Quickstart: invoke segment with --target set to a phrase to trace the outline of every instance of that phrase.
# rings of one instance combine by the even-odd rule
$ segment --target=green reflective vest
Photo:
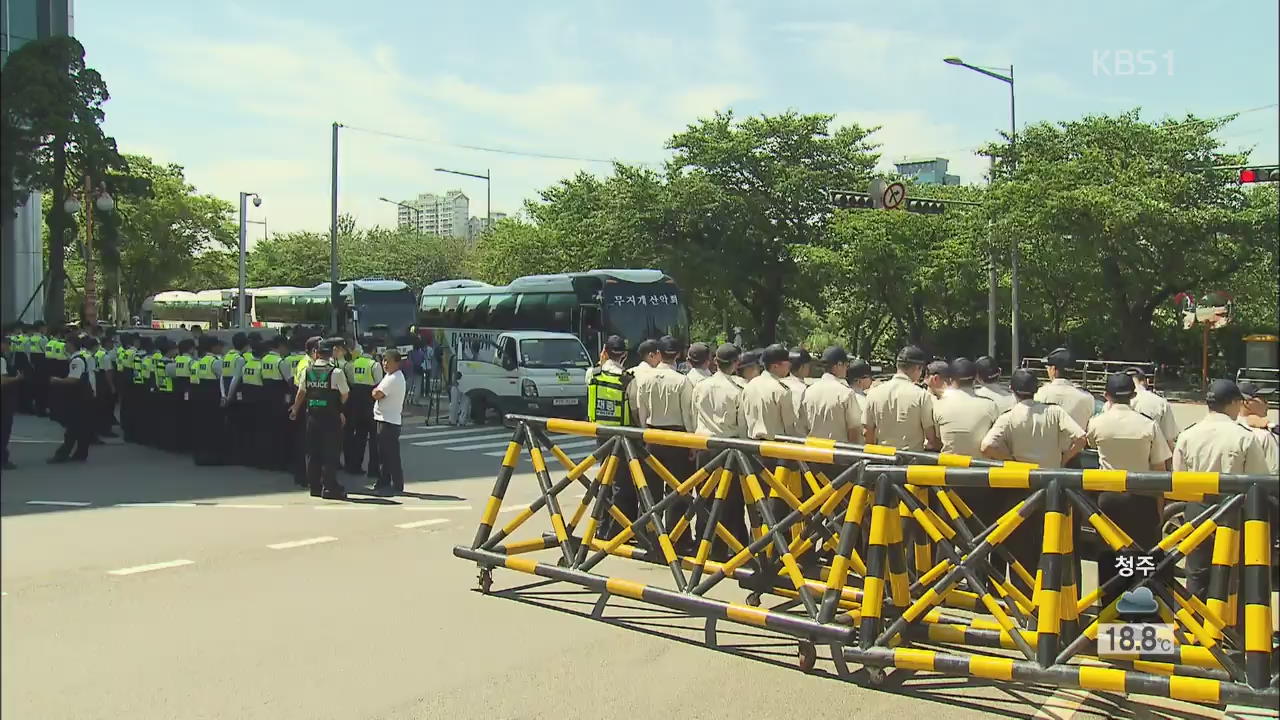
[[[247,352],[243,354],[245,362],[242,372],[242,382],[247,385],[254,386],[262,386],[262,361],[251,352]]]
[[[230,350],[223,355],[222,360],[222,376],[226,378],[232,378],[234,375],[234,370],[235,360],[241,356],[240,352],[236,350]]]
[[[213,382],[217,380],[217,376],[214,374],[213,365],[214,357],[211,355],[205,355],[196,360],[192,366],[192,382]]]
[[[43,335],[39,333],[33,333],[27,337],[27,352],[32,354],[43,355],[46,353],[45,346],[45,339]]]
[[[54,339],[47,341],[46,348],[46,357],[53,360],[59,360],[66,359],[62,353],[62,349],[64,345],[61,341]]]
[[[283,381],[283,376],[281,370],[282,357],[277,352],[270,352],[265,354],[261,361],[261,376],[264,381]]]
[[[373,370],[375,363],[370,357],[362,355],[351,362],[353,374],[352,379],[352,384],[372,386],[376,384],[373,378]]]
[[[108,351],[101,349],[96,350],[93,355],[97,372],[105,372],[104,363],[105,365],[105,357]]]
[[[151,358],[156,389],[160,392],[168,393],[172,393],[174,389],[174,378],[168,376],[166,367],[168,360],[161,354],[157,352]]]
[[[625,391],[626,379],[621,375],[601,370],[593,375],[588,382],[588,419],[600,425],[617,426],[630,424],[630,410]]]
[[[177,378],[183,378],[190,379],[192,375],[190,367],[192,360],[190,356],[185,354],[179,354],[174,358],[175,366],[175,374]]]
[[[134,357],[134,375],[133,380],[134,384],[144,385],[150,381],[152,365],[144,350],[140,349]]]
[[[27,337],[24,333],[10,336],[11,348],[13,352],[28,353],[27,342]]]

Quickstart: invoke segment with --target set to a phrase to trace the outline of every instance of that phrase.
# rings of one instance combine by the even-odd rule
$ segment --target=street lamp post
[[[256,193],[241,191],[239,195],[239,269],[238,297],[237,308],[237,327],[242,330],[246,329],[245,317],[247,274],[247,202],[251,197],[255,207],[259,207],[262,202],[260,196]]]
[[[1017,168],[1016,142],[1016,112],[1014,74],[1014,66],[990,68],[972,65],[956,57],[948,57],[943,60],[948,64],[963,67],[1004,82],[1009,85],[1010,109],[1010,140],[1009,159],[1011,171]],[[1019,333],[1020,329],[1020,300],[1018,271],[1019,261],[1019,241],[1015,234],[1011,239],[1011,363],[1010,372],[1017,369],[1020,361]],[[995,322],[994,271],[989,274],[989,327],[994,328]],[[989,350],[994,357],[994,330],[989,330]],[[992,264],[994,268],[994,257],[991,257]]]
[[[84,182],[84,204],[73,195],[64,202],[64,209],[68,214],[75,215],[83,208],[85,212],[85,233],[84,256],[85,268],[84,299],[85,306],[83,320],[90,325],[97,324],[97,287],[93,251],[93,211],[94,207],[103,212],[109,212],[115,208],[115,201],[101,185],[96,192],[92,189],[92,180],[86,175]],[[88,202],[92,196],[94,202]]]
[[[491,186],[491,172],[488,168],[484,175],[442,168],[434,168],[438,172],[453,174],[468,177],[485,180],[486,184],[486,230],[492,230]]]

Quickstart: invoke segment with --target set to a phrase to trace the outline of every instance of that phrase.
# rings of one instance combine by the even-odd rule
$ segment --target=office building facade
[[[960,185],[960,176],[947,173],[949,159],[937,157],[935,158],[907,159],[894,164],[898,174],[914,178],[920,184]]]
[[[460,190],[449,190],[443,195],[424,193],[411,200],[406,200],[399,204],[397,216],[397,225],[402,228],[413,228],[421,232],[444,237],[453,237],[464,240],[469,237],[469,198]]]

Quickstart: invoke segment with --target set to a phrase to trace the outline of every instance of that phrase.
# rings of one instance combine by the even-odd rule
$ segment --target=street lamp
[[[491,188],[491,172],[488,168],[484,175],[435,167],[435,171],[479,179],[486,180],[486,220],[487,230],[492,230]]]
[[[946,57],[944,63],[966,68],[1008,84],[1010,104],[1010,140],[1009,159],[1011,170],[1017,168],[1016,141],[1016,108],[1014,88],[1014,68],[976,66],[965,62],[957,57]],[[1020,325],[1020,310],[1018,268],[1019,260],[1019,242],[1015,234],[1011,239],[1011,372],[1018,368],[1020,357],[1019,335]],[[994,357],[995,315],[995,277],[993,252],[989,274],[989,351]]]
[[[378,200],[415,212],[414,228],[421,231],[421,209],[408,204],[392,200],[385,197],[379,197]]]
[[[115,201],[102,185],[94,192],[90,178],[86,175],[84,187],[85,202],[91,195],[95,198],[92,205],[87,206],[72,194],[64,203],[63,208],[69,215],[77,215],[83,208],[85,212],[85,242],[84,246],[85,276],[85,304],[83,321],[91,325],[97,324],[97,288],[93,254],[93,207],[102,212],[111,212],[115,207]]]
[[[239,196],[239,274],[237,320],[237,326],[242,330],[246,329],[245,318],[247,271],[246,263],[247,255],[247,202],[251,197],[255,207],[260,207],[262,203],[260,196],[256,193],[241,191]]]

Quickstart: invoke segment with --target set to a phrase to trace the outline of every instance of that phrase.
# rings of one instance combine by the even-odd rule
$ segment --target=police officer
[[[69,338],[58,350],[68,352],[67,370],[63,376],[51,379],[55,384],[60,386],[62,407],[59,414],[65,429],[63,442],[47,462],[60,463],[71,461],[84,461],[88,459],[89,447],[95,437],[94,419],[95,387],[96,381],[91,353],[96,350],[97,341],[87,335],[81,338]]]
[[[660,360],[657,366],[646,375],[638,394],[638,415],[643,418],[645,428],[681,432],[692,432],[696,425],[693,403],[694,382],[675,368],[683,349],[681,341],[669,335],[658,339]],[[689,449],[664,444],[648,443],[647,451],[680,481],[692,474],[692,459]],[[656,502],[663,498],[670,489],[662,479],[654,473],[646,471],[647,481],[652,500]],[[672,503],[667,512],[668,528],[684,513],[687,502],[682,501]]]
[[[690,368],[687,375],[695,386],[702,381],[711,377],[715,373],[711,368],[711,349],[707,343],[695,342],[688,347],[687,358]]]
[[[765,371],[752,379],[742,391],[741,408],[748,438],[756,440],[772,440],[779,435],[794,436],[800,434],[798,418],[793,403],[794,392],[782,381],[790,373],[790,354],[787,348],[779,343],[764,348],[761,358]],[[775,521],[781,519],[788,507],[772,489],[769,494],[772,499],[770,505]],[[800,477],[794,473],[787,473],[787,487],[798,497],[801,493]],[[763,459],[762,463],[769,470],[776,471],[780,463],[772,459]]]
[[[1166,399],[1148,389],[1148,379],[1144,370],[1138,367],[1127,368],[1126,373],[1134,379],[1136,391],[1130,402],[1131,407],[1135,410],[1151,417],[1158,425],[1171,450],[1175,445],[1178,434],[1177,422],[1172,409]]]
[[[47,350],[48,340],[46,323],[42,320],[36,320],[32,332],[28,334],[26,349],[32,370],[31,393],[33,413],[38,416],[45,416],[47,411],[49,380],[50,376],[47,358]]]
[[[975,362],[977,378],[974,389],[976,395],[989,398],[995,403],[999,412],[1003,413],[1013,408],[1017,401],[1011,391],[1005,386],[999,383],[1001,369],[995,361],[989,356],[980,356]]]
[[[1088,422],[1094,411],[1094,399],[1091,394],[1081,389],[1063,376],[1063,372],[1073,366],[1073,358],[1066,348],[1058,348],[1049,353],[1045,360],[1046,371],[1049,379],[1048,383],[1040,387],[1035,398],[1039,402],[1062,407],[1081,428],[1087,427]]]
[[[183,338],[177,344],[176,353],[172,359],[175,373],[173,380],[174,387],[172,400],[176,432],[175,449],[180,452],[190,452],[192,448],[192,408],[191,401],[193,382],[192,366],[195,360],[195,341],[191,338]]]
[[[587,372],[587,418],[591,422],[607,426],[627,426],[631,424],[631,406],[626,388],[632,381],[632,376],[623,367],[626,358],[627,348],[625,339],[617,335],[611,335],[605,341],[600,364]],[[597,447],[608,439],[602,437],[597,439]]]
[[[132,333],[122,333],[120,337],[120,347],[117,353],[117,380],[116,389],[119,396],[119,415],[121,431],[124,441],[130,443],[136,442],[135,426],[133,417],[137,408],[133,390],[133,379],[134,369],[133,360],[136,353],[136,335]]]
[[[0,336],[0,408],[0,467],[5,470],[13,470],[16,466],[10,461],[9,444],[14,415],[19,405],[19,391],[24,382],[15,365],[10,363],[10,336]]]
[[[845,349],[839,346],[830,346],[823,351],[820,359],[827,370],[818,381],[807,387],[803,394],[803,401],[798,412],[799,422],[809,436],[825,438],[840,442],[861,443],[863,436],[862,416],[863,412],[859,398],[846,381],[850,359]]]
[[[1136,393],[1134,379],[1123,372],[1108,376],[1105,395],[1108,405],[1104,412],[1091,418],[1086,431],[1088,443],[1098,450],[1100,468],[1135,472],[1166,471],[1172,454],[1162,432],[1152,418],[1133,409],[1130,404]],[[1158,500],[1155,496],[1121,492],[1102,492],[1099,497],[1099,508],[1143,548],[1152,548],[1158,543],[1160,522]]]
[[[177,345],[167,337],[157,340],[157,350],[153,358],[152,374],[154,394],[152,408],[153,432],[156,447],[168,451],[175,451],[178,446],[178,396],[175,392]]]
[[[653,339],[647,339],[638,344],[636,352],[640,362],[629,370],[633,379],[627,385],[626,391],[628,392],[630,405],[632,412],[632,423],[638,427],[645,428],[645,420],[640,400],[640,392],[647,378],[656,368],[661,361],[658,341]]]
[[[1238,385],[1244,400],[1241,412],[1238,417],[1238,423],[1249,429],[1262,447],[1269,474],[1274,475],[1280,474],[1280,441],[1272,430],[1267,418],[1268,407],[1266,397],[1274,392],[1274,388],[1262,388],[1252,381],[1243,380]]]
[[[917,386],[929,357],[918,347],[911,345],[903,348],[897,356],[897,371],[893,377],[869,390],[867,394],[867,408],[864,419],[864,439],[867,444],[884,444],[903,450],[918,451],[940,447],[932,407],[933,397],[928,391]]]
[[[347,368],[350,391],[346,413],[347,418],[344,456],[346,473],[361,474],[367,446],[369,457],[367,476],[377,481],[380,475],[378,451],[372,414],[374,405],[372,391],[384,374],[380,364],[374,360],[375,339],[367,335],[360,340],[363,351],[349,361]]]
[[[144,336],[139,339],[138,350],[134,357],[133,393],[136,401],[134,416],[136,442],[143,445],[149,445],[154,442],[152,416],[153,411],[152,406],[152,370],[153,366],[152,357],[155,351],[155,343],[152,337]]]
[[[978,395],[975,388],[977,370],[975,362],[960,356],[952,362],[948,371],[951,378],[950,386],[932,403],[934,419],[941,444],[941,452],[981,458],[981,442],[1000,414],[995,403],[992,399]]]
[[[744,390],[749,383],[763,372],[764,368],[762,363],[763,349],[753,349],[741,353],[735,376],[735,382]]]
[[[846,379],[850,386],[858,397],[859,402],[865,412],[867,392],[873,383],[873,370],[870,364],[861,358],[854,358],[850,364]]]
[[[12,407],[14,412],[20,412],[31,415],[34,411],[31,381],[35,375],[29,352],[30,338],[26,324],[18,320],[13,325],[8,339],[10,343],[7,377],[20,377],[27,378],[26,382],[8,381],[13,387],[8,391],[10,396],[6,402]]]
[[[50,329],[49,337],[45,345],[45,360],[44,364],[45,378],[43,385],[44,409],[50,418],[63,423],[61,398],[65,394],[62,390],[67,389],[64,383],[52,382],[56,378],[64,378],[69,368],[66,350],[67,344],[62,337],[63,329]]]
[[[118,385],[117,380],[118,351],[116,347],[116,338],[114,334],[106,334],[100,342],[100,346],[94,354],[96,371],[97,401],[97,420],[95,428],[98,436],[104,438],[114,438],[119,436],[112,430],[116,423],[115,417]]]
[[[307,448],[306,417],[305,413],[299,413],[297,417],[291,417],[291,436],[293,440],[291,460],[290,464],[294,477],[295,484],[305,488],[309,486],[307,475]],[[295,399],[298,392],[304,392],[306,387],[305,377],[307,368],[317,356],[319,343],[322,338],[313,336],[306,339],[303,346],[305,354],[303,359],[296,364],[292,383],[295,389]]]
[[[247,464],[245,459],[249,456],[253,435],[253,418],[246,401],[246,394],[243,388],[244,382],[244,371],[248,361],[246,354],[251,355],[248,336],[242,332],[236,332],[232,338],[232,349],[223,354],[223,382],[226,388],[223,399],[227,433],[225,461],[232,464]]]
[[[341,338],[330,338],[317,342],[317,357],[305,366],[303,384],[296,396],[289,415],[296,420],[305,411],[306,423],[307,477],[311,495],[331,499],[346,499],[346,490],[337,480],[337,472],[344,419],[342,413],[348,397],[348,385],[345,375],[333,360],[334,351],[339,345]]]
[[[952,375],[950,364],[944,360],[934,360],[927,364],[924,375],[924,387],[932,394],[935,399],[941,398],[951,385]]]
[[[271,340],[266,352],[262,358],[263,401],[258,436],[258,454],[260,467],[272,470],[284,470],[288,467],[287,436],[288,423],[287,411],[293,397],[288,392],[289,386],[285,378],[285,355],[287,351],[287,344],[283,335],[276,335]]]
[[[214,465],[219,462],[218,443],[222,435],[217,431],[217,423],[220,418],[222,393],[220,380],[221,368],[219,351],[220,345],[214,336],[201,336],[197,342],[195,354],[190,366],[190,395],[191,437],[190,444],[194,463],[198,465]]]
[[[782,380],[793,393],[792,404],[798,419],[797,431],[802,435],[808,432],[803,422],[804,416],[801,410],[804,394],[808,386],[806,380],[810,377],[813,359],[810,353],[802,347],[796,346],[789,349],[790,373]]]
[[[1034,399],[1039,383],[1036,377],[1027,370],[1019,369],[1011,375],[1010,387],[1018,402],[1012,409],[1001,414],[981,442],[981,453],[989,459],[1033,463],[1044,469],[1062,468],[1076,456],[1085,445],[1085,432],[1061,406],[1045,404]],[[1006,542],[1011,553],[1029,572],[1034,573],[1041,548],[1042,522],[1030,519],[1023,522]],[[1023,499],[1023,493],[1003,491],[1001,495],[1002,504],[998,509],[1001,513]],[[1020,583],[1019,576],[1012,573],[1010,579]],[[997,516],[982,519],[993,523]],[[1023,586],[1023,592],[1030,593],[1032,589]]]
[[[745,427],[740,405],[742,389],[735,374],[741,351],[736,345],[726,343],[719,346],[715,353],[716,373],[695,385],[693,399],[695,418],[694,433],[723,438],[745,437]],[[749,540],[744,514],[744,505],[741,484],[736,479],[730,482],[727,495],[721,505],[720,522],[740,543],[747,544]],[[694,460],[700,468],[712,459],[713,451],[700,451]],[[727,549],[717,540],[712,547],[713,557],[726,560]],[[706,518],[705,512],[699,518],[697,530],[700,534]]]
[[[1204,418],[1182,431],[1176,442],[1172,460],[1172,471],[1183,471],[1254,474],[1266,474],[1268,469],[1263,449],[1250,430],[1238,424],[1237,419],[1243,408],[1244,397],[1236,383],[1226,378],[1211,381],[1206,392],[1208,412]],[[1212,541],[1205,541],[1186,558],[1187,588],[1190,593],[1204,599],[1207,588],[1213,545]],[[1216,500],[1216,496],[1205,496],[1205,502],[1187,502],[1184,517],[1191,519],[1199,515]]]

